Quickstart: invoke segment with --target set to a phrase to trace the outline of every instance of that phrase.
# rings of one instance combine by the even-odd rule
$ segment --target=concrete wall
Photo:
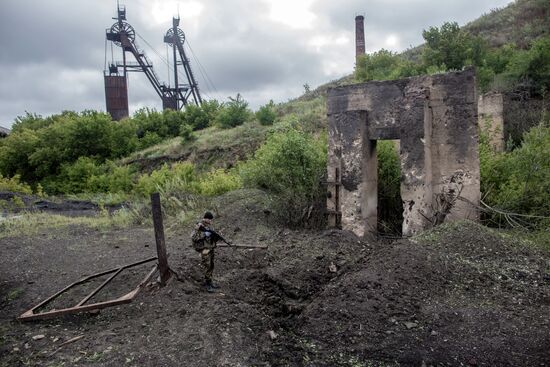
[[[489,94],[480,95],[478,102],[478,113],[479,125],[485,130],[486,128],[489,134],[490,143],[495,150],[500,152],[504,150],[505,145],[504,130],[503,95],[499,93],[487,93]]]
[[[544,102],[542,99],[531,98],[520,94],[508,93],[498,93],[490,92],[479,97],[478,104],[479,123],[481,127],[488,129],[491,144],[496,151],[504,151],[506,142],[510,139],[517,144],[521,139],[523,133],[539,123],[542,117]]]
[[[335,180],[336,168],[341,172],[341,186],[334,186],[327,204],[329,210],[341,211],[341,227],[362,236],[375,231],[377,224],[377,177],[376,140],[400,139],[400,149],[402,178],[401,191],[404,207],[403,235],[411,235],[427,227],[430,223],[424,218],[432,215],[435,194],[445,190],[456,190],[456,186],[463,186],[462,196],[476,203],[479,201],[479,167],[477,121],[477,100],[475,90],[475,76],[472,69],[463,72],[390,81],[365,83],[330,89],[328,95],[329,144],[328,173],[329,182]],[[457,202],[448,219],[467,218],[477,219],[478,213],[464,202]],[[335,190],[339,190],[340,208],[335,207]]]

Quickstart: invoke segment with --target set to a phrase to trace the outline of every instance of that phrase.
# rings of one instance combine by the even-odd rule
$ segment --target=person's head
[[[212,213],[208,211],[206,212],[205,213],[203,217],[203,221],[207,223],[211,223],[214,217]]]

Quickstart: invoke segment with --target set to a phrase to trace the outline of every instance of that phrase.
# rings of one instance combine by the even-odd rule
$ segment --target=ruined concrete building
[[[478,213],[475,208],[480,199],[480,186],[477,102],[475,75],[473,68],[462,72],[389,81],[370,82],[329,89],[327,105],[329,128],[328,177],[329,189],[327,205],[330,226],[340,227],[362,236],[377,232],[378,218],[378,179],[376,146],[378,140],[399,140],[401,167],[401,196],[403,203],[402,235],[410,235],[443,221],[463,218],[478,219]],[[355,19],[356,59],[365,53],[364,16],[358,15]]]
[[[329,152],[328,161],[329,196],[327,204],[331,223],[362,236],[377,230],[377,165],[376,146],[378,140],[400,140],[401,176],[401,194],[403,202],[403,235],[411,235],[432,225],[430,221],[437,213],[440,195],[460,196],[471,203],[458,199],[446,217],[448,221],[463,218],[476,219],[479,215],[472,203],[479,203],[480,195],[477,101],[475,75],[473,68],[460,72],[388,81],[376,81],[334,88],[328,91]]]

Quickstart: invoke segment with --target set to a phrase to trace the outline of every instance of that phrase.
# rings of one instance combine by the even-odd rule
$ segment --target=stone
[[[275,340],[278,336],[273,330],[269,330],[268,333],[269,336],[271,340]]]
[[[413,322],[404,322],[404,324],[407,329],[411,329],[417,327],[418,325],[417,323]]]
[[[40,340],[46,337],[44,336],[46,335],[40,334],[36,335],[31,338],[36,341],[36,340]]]

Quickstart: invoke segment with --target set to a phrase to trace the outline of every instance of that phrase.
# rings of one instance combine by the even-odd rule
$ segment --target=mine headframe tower
[[[176,98],[176,103],[182,106],[187,104],[190,97],[192,96],[195,104],[197,105],[202,104],[202,100],[197,83],[191,68],[189,60],[184,50],[185,34],[179,27],[180,20],[179,15],[177,18],[173,17],[173,24],[172,28],[168,29],[164,37],[164,42],[171,46],[173,50],[174,80],[175,87],[174,91]],[[184,66],[183,67],[188,84],[179,85],[178,79],[178,65]]]
[[[189,60],[186,55],[183,46],[185,39],[185,35],[179,27],[179,17],[173,19],[173,27],[168,30],[164,38],[164,42],[169,44],[173,47],[174,61],[174,87],[167,86],[165,83],[161,83],[153,68],[152,62],[148,59],[144,51],[138,48],[136,41],[136,31],[126,20],[126,10],[124,6],[118,6],[116,21],[106,32],[106,39],[122,48],[122,62],[112,62],[104,73],[107,110],[114,120],[119,120],[129,115],[128,106],[127,77],[129,72],[143,72],[162,101],[163,109],[169,109],[178,110],[190,103],[201,104],[202,100],[197,83],[191,69]],[[178,65],[183,66],[188,84],[179,84],[178,79]],[[127,51],[132,54],[136,62],[128,61],[126,55]]]

